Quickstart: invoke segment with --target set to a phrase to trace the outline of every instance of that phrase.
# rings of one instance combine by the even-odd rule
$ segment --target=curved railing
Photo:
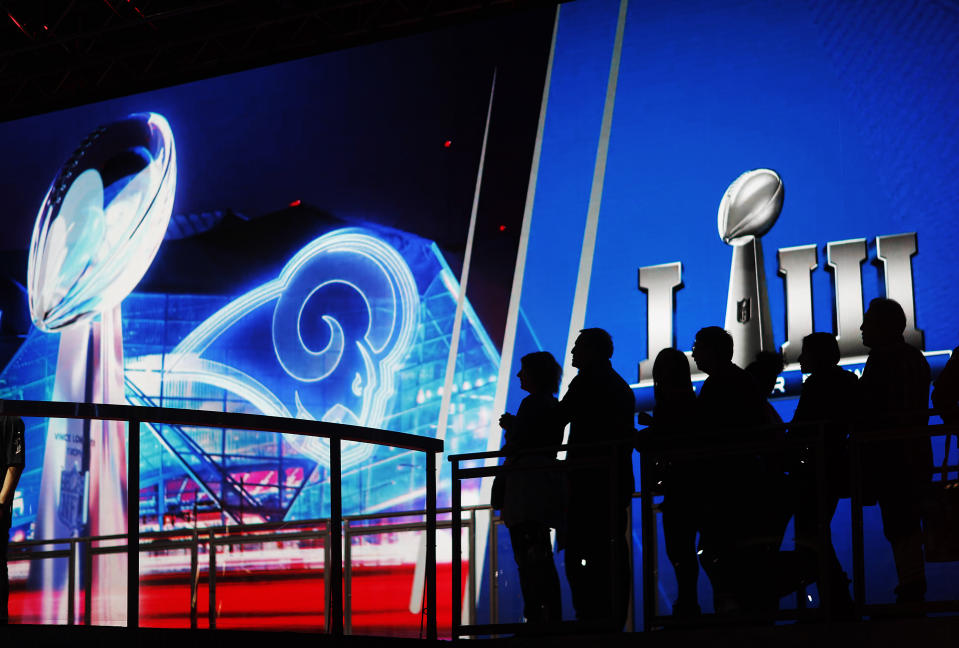
[[[248,414],[154,407],[88,403],[0,400],[0,414],[28,417],[126,421],[128,425],[127,492],[127,527],[125,551],[127,555],[127,626],[137,628],[139,621],[139,552],[141,548],[139,525],[139,488],[128,486],[139,484],[140,456],[140,423],[152,423],[262,431],[325,438],[329,440],[331,505],[329,524],[329,554],[337,558],[330,561],[328,594],[330,615],[328,623],[331,635],[342,635],[344,631],[342,478],[341,449],[343,441],[367,443],[424,452],[426,460],[426,594],[427,638],[435,639],[437,635],[436,600],[436,534],[437,526],[436,493],[437,484],[436,453],[443,453],[444,441],[433,438],[343,424]],[[54,544],[56,539],[42,539],[33,544]]]

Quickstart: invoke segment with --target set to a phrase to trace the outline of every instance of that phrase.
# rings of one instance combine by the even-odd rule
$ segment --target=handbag
[[[505,499],[505,479],[506,475],[495,475],[491,488],[490,501],[491,508],[497,510],[501,510],[503,507]]]
[[[941,467],[942,480],[930,483],[922,499],[922,507],[925,559],[929,562],[948,562],[959,561],[959,479],[949,479],[947,469],[953,434],[947,434],[944,455]]]

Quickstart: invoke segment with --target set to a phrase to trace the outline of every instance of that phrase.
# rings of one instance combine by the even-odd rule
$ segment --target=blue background
[[[646,296],[637,289],[638,267],[682,261],[684,286],[676,294],[676,345],[688,350],[699,327],[724,323],[731,251],[717,236],[717,209],[726,187],[744,171],[762,167],[774,168],[785,181],[785,204],[778,222],[763,239],[770,306],[777,347],[785,341],[784,285],[777,275],[779,247],[816,244],[820,263],[813,275],[815,330],[834,331],[834,297],[831,274],[824,271],[826,242],[866,237],[871,249],[862,270],[864,301],[885,294],[880,266],[873,264],[875,236],[917,231],[919,253],[912,259],[917,326],[924,331],[926,351],[950,350],[959,340],[956,312],[959,268],[952,258],[959,236],[954,214],[958,197],[959,83],[959,9],[942,2],[692,0],[680,3],[652,0],[629,3],[585,324],[609,329],[615,341],[614,367],[631,383],[637,380],[637,363],[646,357]],[[563,359],[608,77],[619,2],[596,1],[562,5],[536,191],[522,305],[539,345],[520,337],[512,362],[539,346]],[[866,510],[868,562],[870,596],[888,600],[895,582],[887,543],[883,542],[876,511]],[[848,507],[837,512],[837,551],[849,571]],[[930,566],[930,599],[945,593],[952,570]],[[663,600],[670,604],[672,569],[662,564]],[[776,403],[788,421],[795,402]],[[508,398],[512,408],[522,395],[514,385]]]
[[[873,264],[875,236],[917,231],[919,253],[913,260],[917,321],[929,351],[951,349],[958,339],[955,312],[959,269],[950,257],[959,236],[952,219],[959,193],[958,166],[954,154],[959,122],[951,107],[959,101],[959,86],[955,83],[959,50],[959,12],[937,3],[700,2],[634,2],[629,6],[585,325],[605,327],[613,333],[617,349],[614,363],[627,380],[636,381],[636,363],[646,357],[646,296],[637,289],[636,270],[642,266],[682,261],[684,286],[676,296],[676,342],[686,350],[701,326],[723,324],[731,249],[718,238],[715,215],[725,188],[744,171],[765,166],[777,170],[785,183],[785,204],[777,224],[762,238],[776,345],[785,341],[784,285],[777,273],[779,247],[817,244],[820,266],[812,273],[816,330],[833,331],[834,299],[831,275],[824,270],[826,242],[863,237],[870,243],[869,260],[862,266],[864,301],[884,294],[880,267]],[[559,355],[566,342],[568,320],[556,316],[571,305],[607,80],[618,2],[586,2],[562,7],[522,304],[541,344]]]

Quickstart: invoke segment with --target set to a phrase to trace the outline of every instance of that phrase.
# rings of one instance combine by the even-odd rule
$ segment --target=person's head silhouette
[[[710,326],[700,330],[696,335],[693,347],[693,358],[698,368],[706,374],[711,374],[727,366],[732,362],[733,352],[733,340],[728,332],[718,326]]]
[[[689,361],[684,353],[674,348],[667,348],[662,350],[657,354],[653,367],[654,391],[657,402],[661,401],[665,398],[692,393],[691,375]]]
[[[613,342],[608,332],[599,328],[590,328],[581,330],[571,351],[572,359],[572,366],[581,370],[608,365],[613,352]]]
[[[562,370],[552,354],[546,351],[541,351],[524,355],[521,360],[521,368],[517,375],[520,380],[520,385],[523,390],[532,393],[542,393],[555,394],[559,389]]]
[[[863,344],[871,349],[888,345],[903,340],[903,335],[906,325],[906,316],[900,304],[893,300],[885,298],[877,298],[870,301],[861,326]]]
[[[803,337],[801,352],[799,358],[800,368],[803,373],[814,374],[820,371],[837,365],[840,359],[840,352],[837,340],[834,335],[824,332],[816,332]]]

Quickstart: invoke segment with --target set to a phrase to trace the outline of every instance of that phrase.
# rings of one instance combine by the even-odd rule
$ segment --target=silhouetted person
[[[783,421],[778,412],[769,400],[775,388],[778,379],[784,368],[783,355],[772,351],[759,351],[754,359],[744,370],[753,378],[763,398],[764,416],[764,424],[771,426],[783,425]],[[782,476],[784,470],[783,459],[780,453],[769,452],[762,457],[767,470],[778,479]],[[761,439],[772,442],[784,439],[784,431],[780,428],[770,428],[761,434]],[[783,520],[783,527],[789,520]]]
[[[808,376],[803,384],[799,401],[788,434],[791,439],[816,440],[820,432],[819,425],[800,425],[804,423],[822,422],[826,499],[822,520],[826,537],[827,584],[834,609],[843,614],[851,613],[852,603],[848,588],[848,580],[837,557],[831,540],[830,523],[841,495],[847,492],[849,483],[847,438],[851,424],[857,412],[858,380],[856,375],[839,367],[840,351],[835,335],[823,332],[810,334],[803,339],[799,360],[801,371]],[[794,455],[789,471],[797,497],[795,512],[795,534],[797,551],[800,555],[803,574],[801,578],[804,583],[818,579],[820,538],[819,533],[820,511],[818,504],[819,490],[817,475],[818,463],[814,446]]]
[[[936,381],[932,393],[932,402],[934,407],[940,411],[940,415],[945,423],[955,424],[959,422],[959,346],[952,353],[952,354]]]
[[[8,608],[9,584],[7,566],[7,553],[12,517],[12,508],[16,487],[25,464],[24,423],[19,417],[4,416],[0,415],[0,607],[0,625],[6,625],[8,621]]]
[[[784,362],[781,354],[770,351],[759,351],[755,358],[745,369],[753,379],[763,397],[766,422],[771,425],[784,423],[774,407],[768,400],[774,389],[778,378],[784,368]]]
[[[884,534],[891,544],[899,582],[896,592],[899,603],[922,601],[926,591],[919,504],[922,485],[931,479],[932,461],[931,439],[917,435],[915,438],[879,441],[863,444],[862,449],[864,504],[878,502],[882,517]],[[930,378],[930,367],[921,352],[903,341],[906,318],[898,302],[887,299],[875,299],[870,302],[861,327],[863,343],[870,351],[859,385],[865,421],[864,435],[883,430],[921,427],[927,425]]]
[[[722,454],[722,446],[763,440],[765,432],[755,429],[767,423],[765,401],[754,380],[746,371],[733,364],[733,339],[724,329],[714,326],[701,329],[695,337],[693,357],[699,369],[708,375],[700,390],[697,402],[702,429],[719,450],[704,471],[704,481],[711,486],[703,491],[703,508],[705,512],[701,534],[701,562],[713,586],[715,610],[720,613],[741,610],[754,610],[767,606],[768,593],[764,582],[760,584],[764,546],[762,540],[769,526],[769,512],[765,510],[766,472],[759,457],[748,453]]]
[[[563,485],[554,472],[535,468],[555,463],[555,452],[532,453],[527,450],[562,445],[564,424],[560,419],[558,402],[553,395],[558,391],[562,369],[550,353],[543,351],[524,355],[518,375],[520,387],[529,394],[522,402],[515,416],[508,413],[502,415],[499,422],[505,433],[504,451],[509,453],[503,465],[532,468],[527,472],[513,472],[502,475],[502,517],[509,531],[524,601],[524,617],[531,623],[560,622],[562,614],[559,581],[553,558],[550,530],[561,525],[562,501],[559,495]]]
[[[567,461],[600,460],[601,466],[569,470],[569,498],[565,539],[565,568],[578,621],[608,625],[618,631],[625,623],[631,579],[631,571],[626,541],[627,512],[634,487],[631,457],[635,401],[631,388],[612,367],[613,344],[609,334],[601,328],[581,330],[572,350],[572,365],[579,370],[559,404],[564,420],[570,422]],[[618,440],[619,446],[590,447],[583,445]]]
[[[697,401],[701,418],[709,424],[715,437],[722,440],[747,441],[761,439],[765,432],[755,429],[766,421],[765,398],[755,380],[743,369],[732,363],[733,339],[723,328],[712,326],[701,329],[696,335],[693,348],[693,358],[698,368],[709,376],[701,387]]]
[[[697,596],[698,564],[696,540],[702,514],[700,507],[701,489],[705,486],[699,478],[700,458],[680,455],[672,456],[667,455],[658,462],[656,480],[662,480],[662,489],[665,495],[662,505],[664,538],[667,555],[674,568],[678,586],[678,596],[673,606],[673,615],[679,617],[693,617],[701,614]],[[694,447],[700,442],[696,435],[696,397],[692,386],[689,362],[684,353],[671,347],[659,352],[653,366],[655,405],[652,417],[643,417],[643,421],[650,426],[640,434],[642,441],[657,447],[680,449]]]
[[[789,497],[789,488],[785,474],[785,460],[781,449],[767,451],[761,455],[765,485],[757,494],[756,502],[761,510],[767,513],[768,526],[761,530],[761,537],[765,538],[765,552],[770,556],[779,551],[789,519],[792,515],[791,507],[785,504]],[[784,368],[783,355],[772,351],[760,351],[745,369],[753,379],[762,396],[764,412],[764,424],[769,427],[764,431],[759,433],[759,438],[777,446],[785,437],[785,431],[782,427],[783,420],[769,399]]]

